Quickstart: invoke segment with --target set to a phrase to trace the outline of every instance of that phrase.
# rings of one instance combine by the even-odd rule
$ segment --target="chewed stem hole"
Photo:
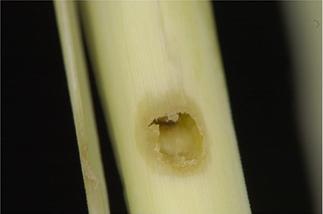
[[[177,113],[166,116],[157,118],[152,121],[149,127],[153,126],[157,126],[159,130],[159,134],[157,142],[153,149],[160,155],[160,161],[164,163],[172,165],[175,168],[181,168],[183,169],[193,165],[197,164],[203,155],[203,137],[200,132],[193,118],[187,113]]]

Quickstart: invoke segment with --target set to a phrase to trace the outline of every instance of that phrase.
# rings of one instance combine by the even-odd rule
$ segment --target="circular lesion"
[[[155,118],[148,126],[151,131],[155,133],[155,139],[150,141],[150,145],[158,157],[159,162],[169,165],[176,169],[180,169],[184,170],[199,163],[200,159],[204,156],[203,137],[195,121],[190,114],[183,112],[172,114],[166,116]]]

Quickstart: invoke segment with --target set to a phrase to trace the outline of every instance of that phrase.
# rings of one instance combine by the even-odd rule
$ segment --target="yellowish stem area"
[[[175,168],[185,169],[189,166],[196,165],[198,161],[202,156],[203,152],[203,137],[200,132],[195,122],[189,114],[185,113],[179,113],[168,116],[159,118],[154,120],[151,125],[153,129],[159,129],[159,134],[154,147],[155,151],[160,154],[160,161],[170,165]]]
[[[231,117],[229,104],[212,10],[212,5],[207,1],[82,1],[81,7],[90,54],[105,115],[107,120],[124,185],[126,199],[130,213],[250,213],[250,209],[236,140]]]
[[[92,104],[92,100],[88,74],[79,24],[76,1],[54,1],[55,9],[62,49],[71,102],[72,106],[78,144],[87,200],[88,210],[90,214],[106,214],[110,213],[107,190],[101,157],[99,142],[95,120],[95,116]]]

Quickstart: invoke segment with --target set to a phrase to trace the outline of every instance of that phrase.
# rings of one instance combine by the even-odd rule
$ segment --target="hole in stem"
[[[155,145],[153,146],[155,151],[159,156],[158,160],[164,163],[169,164],[174,168],[181,169],[185,169],[191,166],[196,165],[203,155],[203,137],[200,132],[193,118],[187,113],[177,113],[154,119],[148,127],[150,127],[156,132],[157,130],[158,139],[154,141]]]

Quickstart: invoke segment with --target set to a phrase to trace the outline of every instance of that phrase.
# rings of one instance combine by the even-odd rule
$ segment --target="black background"
[[[2,2],[1,42],[2,46],[1,66],[2,70],[1,84],[2,106],[2,136],[1,157],[2,165],[2,213],[87,213],[87,209],[72,113],[67,86],[53,6],[51,2]],[[306,179],[294,115],[294,94],[291,77],[292,73],[286,39],[278,2],[213,2],[234,121],[252,212],[312,212],[312,206],[309,189],[309,183]],[[98,124],[106,171],[110,202],[112,212],[126,212],[120,180],[114,162],[105,125],[101,119]],[[91,76],[94,99],[98,118],[103,118],[93,81]]]

